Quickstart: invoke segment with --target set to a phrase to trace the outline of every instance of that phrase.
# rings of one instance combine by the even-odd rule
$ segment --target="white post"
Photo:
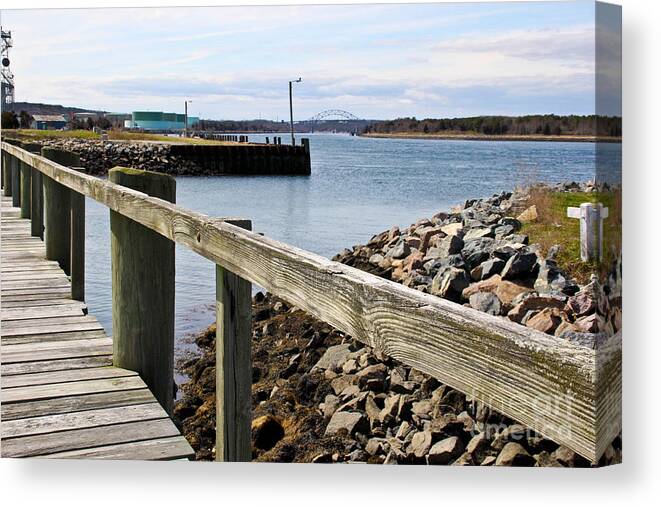
[[[580,234],[581,258],[583,262],[587,262],[596,258],[600,262],[603,258],[603,220],[608,217],[608,208],[604,207],[601,203],[582,203],[579,208],[571,207],[567,208],[567,216],[571,218],[578,218],[580,221]]]

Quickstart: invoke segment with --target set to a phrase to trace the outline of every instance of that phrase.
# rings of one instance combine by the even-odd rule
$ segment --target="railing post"
[[[50,260],[56,260],[67,275],[71,275],[71,202],[69,189],[47,176],[42,175],[43,187],[43,202],[45,225],[45,231],[44,238],[46,250],[46,258]],[[70,167],[79,165],[79,156],[74,153],[47,147],[41,149],[42,156],[61,165]]]
[[[112,313],[114,366],[137,371],[165,410],[172,415],[174,379],[174,315],[175,293],[175,246],[173,241],[114,211],[110,211],[112,280]],[[108,171],[110,181],[174,203],[176,195],[176,183],[173,177],[160,173],[116,167]]]
[[[85,197],[84,195],[70,189],[70,221],[71,233],[70,246],[71,256],[70,260],[71,270],[71,294],[73,299],[80,301],[85,301]]]
[[[251,283],[217,264],[216,269],[216,430],[216,460],[229,462],[240,461],[250,461],[252,456],[251,443],[251,391],[252,379],[251,356]],[[251,220],[232,221],[236,225],[251,230]]]
[[[31,182],[32,170],[30,166],[22,161],[18,161],[20,176],[20,206],[21,210],[20,214],[21,218],[31,218],[31,193],[32,189]],[[23,149],[27,149],[25,145],[29,143],[23,143]]]
[[[44,239],[44,225],[43,202],[43,194],[42,177],[41,172],[35,168],[29,167],[31,173],[30,182],[31,187],[30,200],[31,236]],[[37,143],[24,143],[24,149],[32,153],[41,154],[41,145]]]
[[[21,162],[17,158],[12,156],[11,159],[11,169],[12,207],[20,207],[21,203],[20,173],[20,168]],[[20,148],[22,147],[22,142],[17,140],[11,143]]]

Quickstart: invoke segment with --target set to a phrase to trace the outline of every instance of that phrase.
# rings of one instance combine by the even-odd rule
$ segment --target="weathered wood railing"
[[[131,362],[167,409],[172,406],[172,376],[173,322],[174,273],[171,258],[159,266],[154,232],[169,244],[179,243],[217,264],[217,460],[238,461],[250,460],[251,386],[250,349],[250,282],[255,283],[363,342],[463,392],[596,462],[621,428],[621,335],[615,335],[593,350],[392,282],[251,232],[249,220],[214,218],[173,204],[173,195],[150,195],[150,188],[134,184],[136,179],[155,181],[166,176],[118,168],[111,171],[110,180],[98,179],[55,162],[45,149],[42,156],[3,142],[3,162],[26,164],[44,178],[72,194],[90,197],[111,209],[113,242],[113,318],[116,361],[124,361],[123,349],[130,350]],[[48,204],[45,208],[46,241],[49,242],[49,227],[55,227]],[[161,269],[162,287],[147,283],[146,277]],[[168,302],[149,303],[160,289]],[[58,234],[72,234],[66,227],[60,227]],[[64,201],[65,191],[53,194]],[[132,324],[141,331],[132,334]],[[47,204],[50,191],[44,195]]]

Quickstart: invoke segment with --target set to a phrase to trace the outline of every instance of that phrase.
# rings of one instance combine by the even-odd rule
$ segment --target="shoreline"
[[[542,142],[582,142],[595,143],[599,142],[608,143],[621,143],[623,138],[608,137],[555,135],[495,135],[473,134],[430,134],[398,132],[396,133],[376,133],[358,134],[359,137],[382,139],[409,139],[432,140],[454,140],[477,141],[526,141],[531,142],[535,141]]]
[[[259,292],[252,300],[252,457],[254,461],[275,462],[585,467],[592,464],[573,452],[432,377],[385,355],[382,351],[363,344],[271,294]],[[619,276],[603,284],[595,280],[581,285],[565,273],[551,255],[543,254],[521,229],[531,211],[525,194],[505,192],[488,198],[470,200],[450,212],[440,212],[430,218],[423,218],[406,228],[395,227],[374,236],[366,243],[341,251],[333,260],[425,292],[520,324],[594,350],[603,337],[621,329]],[[195,338],[201,354],[179,364],[177,368],[192,380],[181,386],[183,396],[174,408],[180,427],[196,452],[196,460],[214,460],[215,422],[215,324]],[[622,440],[617,436],[599,461],[601,466],[620,462]],[[567,191],[586,189],[565,185]]]

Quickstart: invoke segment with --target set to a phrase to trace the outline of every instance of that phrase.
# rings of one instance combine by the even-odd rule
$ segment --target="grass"
[[[108,134],[109,140],[130,141],[145,141],[196,144],[237,144],[231,142],[199,139],[178,137],[171,137],[163,135],[137,132],[130,132],[119,130],[109,130]],[[55,130],[18,129],[11,131],[16,133],[20,137],[25,137],[37,140],[51,138],[68,138],[100,140],[102,135],[86,130],[67,130],[69,131]]]
[[[557,192],[544,188],[532,188],[530,195],[530,205],[537,205],[538,219],[534,222],[524,224],[522,232],[528,235],[530,242],[540,244],[543,254],[547,254],[550,247],[558,244],[561,248],[556,258],[558,265],[581,284],[588,283],[591,274],[597,274],[602,281],[607,277],[613,263],[621,251],[621,190],[591,193],[575,192]],[[604,239],[603,247],[604,257],[602,261],[582,262],[580,256],[579,220],[567,217],[567,207],[577,207],[586,202],[600,202],[609,209],[609,216],[603,223]]]

